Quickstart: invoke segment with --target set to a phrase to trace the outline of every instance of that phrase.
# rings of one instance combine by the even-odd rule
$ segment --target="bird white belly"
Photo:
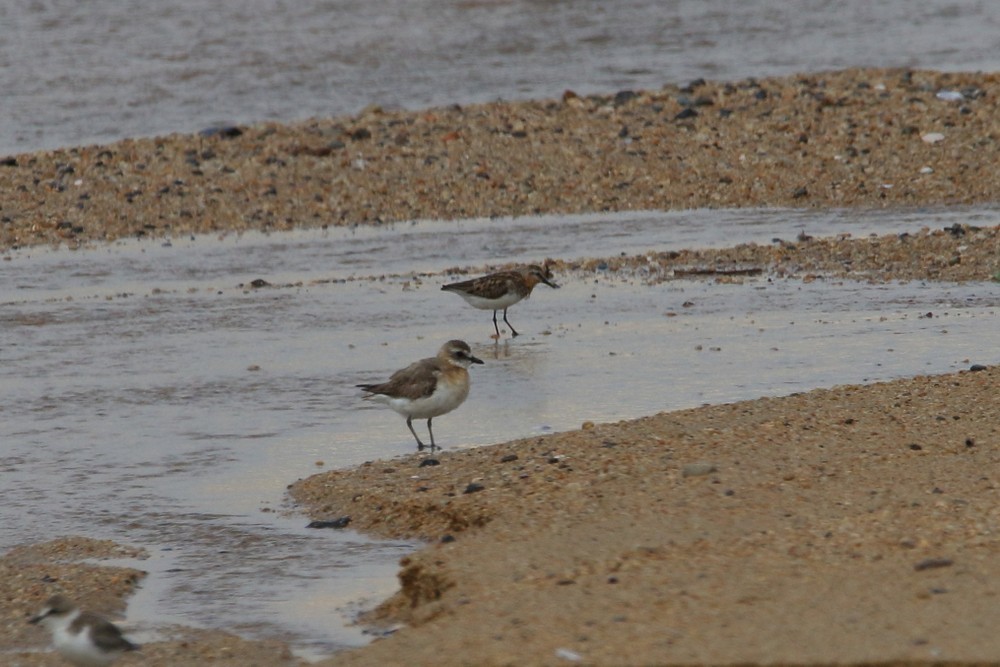
[[[460,296],[468,303],[472,306],[478,309],[489,310],[495,310],[504,309],[522,300],[524,297],[516,292],[511,292],[495,299],[488,299],[476,295],[459,292]]]
[[[54,632],[54,643],[59,653],[73,664],[90,667],[104,667],[111,664],[120,652],[108,653],[103,653],[90,642],[86,632],[71,634],[66,628]]]
[[[469,383],[453,383],[439,382],[434,392],[430,396],[413,400],[401,398],[377,397],[401,415],[417,419],[427,419],[442,415],[455,409],[467,398],[469,391]]]

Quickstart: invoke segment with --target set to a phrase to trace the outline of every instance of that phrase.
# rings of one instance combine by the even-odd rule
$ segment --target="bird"
[[[138,650],[138,646],[124,638],[120,629],[114,624],[100,615],[79,609],[72,601],[63,595],[54,595],[48,599],[41,611],[30,619],[30,624],[40,624],[50,631],[56,651],[74,666],[81,667],[108,667],[125,652]]]
[[[406,424],[416,440],[418,451],[424,450],[425,446],[411,424],[413,419],[426,419],[432,453],[437,448],[431,425],[433,418],[451,412],[465,401],[469,393],[470,383],[468,369],[471,364],[484,364],[482,360],[473,355],[470,347],[465,341],[455,339],[443,344],[435,357],[425,358],[393,373],[387,382],[355,385],[368,393],[364,398],[384,404],[406,418]]]
[[[551,273],[546,262],[546,266],[530,265],[518,269],[494,273],[474,279],[444,285],[441,289],[458,295],[475,308],[486,310],[493,310],[493,321],[496,333],[495,338],[499,340],[500,334],[497,319],[497,311],[503,309],[503,320],[510,329],[513,338],[519,335],[507,318],[507,309],[522,300],[529,297],[536,284],[542,283],[552,288],[560,288],[551,279]]]

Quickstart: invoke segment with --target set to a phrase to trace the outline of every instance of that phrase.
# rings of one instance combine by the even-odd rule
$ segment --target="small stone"
[[[348,515],[331,520],[316,520],[309,523],[306,527],[316,529],[330,528],[335,529],[341,529],[346,527],[350,524],[351,519]]]
[[[714,464],[706,462],[695,462],[697,463],[686,464],[682,469],[682,477],[693,477],[709,475],[718,471],[718,469]]]
[[[581,426],[582,431],[583,430],[590,430],[594,428],[595,426],[594,422],[587,420],[589,421],[584,421]]]
[[[518,460],[518,455],[514,454],[510,454],[503,456],[500,460],[501,463],[505,463],[512,462]]]
[[[241,136],[243,133],[242,129],[236,126],[226,125],[218,125],[205,128],[198,132],[201,137],[209,137],[216,136],[226,138],[233,138]]]
[[[555,652],[556,657],[565,660],[573,662],[579,662],[583,659],[581,655],[569,649],[563,648],[557,648]]]
[[[437,459],[428,457],[421,460],[418,467],[429,467],[436,466],[440,465],[440,461]]]
[[[936,569],[946,567],[953,565],[953,560],[945,558],[931,558],[920,561],[913,566],[916,571],[922,571],[930,569]]]
[[[945,101],[963,101],[965,98],[962,92],[950,90],[941,90],[936,93],[936,98]]]
[[[614,96],[613,103],[616,107],[627,103],[639,95],[631,90],[624,90],[619,92]]]
[[[476,483],[471,483],[464,489],[463,494],[470,494],[478,492],[485,490],[485,487],[483,485]]]

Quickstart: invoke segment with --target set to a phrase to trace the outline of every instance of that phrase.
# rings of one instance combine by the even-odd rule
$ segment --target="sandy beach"
[[[582,423],[578,430],[434,456],[437,466],[414,454],[288,481],[297,508],[312,519],[351,518],[351,528],[379,536],[421,538],[427,545],[400,563],[400,591],[361,620],[387,632],[368,646],[336,655],[322,665],[745,664],[1000,664],[1000,373],[993,365],[995,341],[983,341],[983,359],[968,359],[968,371],[670,412],[618,424]],[[999,182],[1000,82],[995,74],[872,69],[812,74],[580,97],[568,90],[559,99],[397,112],[370,109],[356,117],[235,128],[209,136],[177,135],[13,156],[0,160],[0,248],[6,253],[43,244],[85,249],[126,237],[219,234],[410,220],[699,207],[897,208],[996,204]],[[792,279],[1000,281],[1000,229],[958,225],[873,238],[789,238],[777,243],[627,257],[552,257],[554,272],[570,275],[602,262],[613,272],[652,260],[668,273],[725,281],[744,269]],[[95,565],[94,560],[142,555],[142,548],[68,536],[43,544],[22,546],[0,557],[0,587],[6,599],[0,644],[11,665],[59,665],[42,631],[25,623],[55,587],[110,616],[122,613],[143,572]],[[303,665],[283,643],[248,641],[231,634],[177,627],[171,639],[150,644],[120,665]]]

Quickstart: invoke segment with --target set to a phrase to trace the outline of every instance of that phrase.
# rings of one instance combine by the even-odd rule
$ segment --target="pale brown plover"
[[[427,419],[431,451],[437,448],[431,426],[432,418],[451,412],[464,402],[469,393],[470,381],[467,369],[471,364],[483,364],[482,360],[473,355],[468,344],[460,340],[451,340],[441,347],[436,357],[423,359],[393,373],[389,380],[383,383],[356,385],[370,394],[366,398],[384,404],[405,417],[407,425],[417,442],[418,450],[423,450],[425,446],[413,428],[412,419]]]
[[[70,663],[79,667],[108,667],[125,652],[137,650],[139,647],[125,639],[118,627],[103,617],[91,612],[82,611],[64,595],[53,595],[45,604],[38,614],[31,618],[29,622],[33,624],[40,624],[50,631],[56,651]]]

